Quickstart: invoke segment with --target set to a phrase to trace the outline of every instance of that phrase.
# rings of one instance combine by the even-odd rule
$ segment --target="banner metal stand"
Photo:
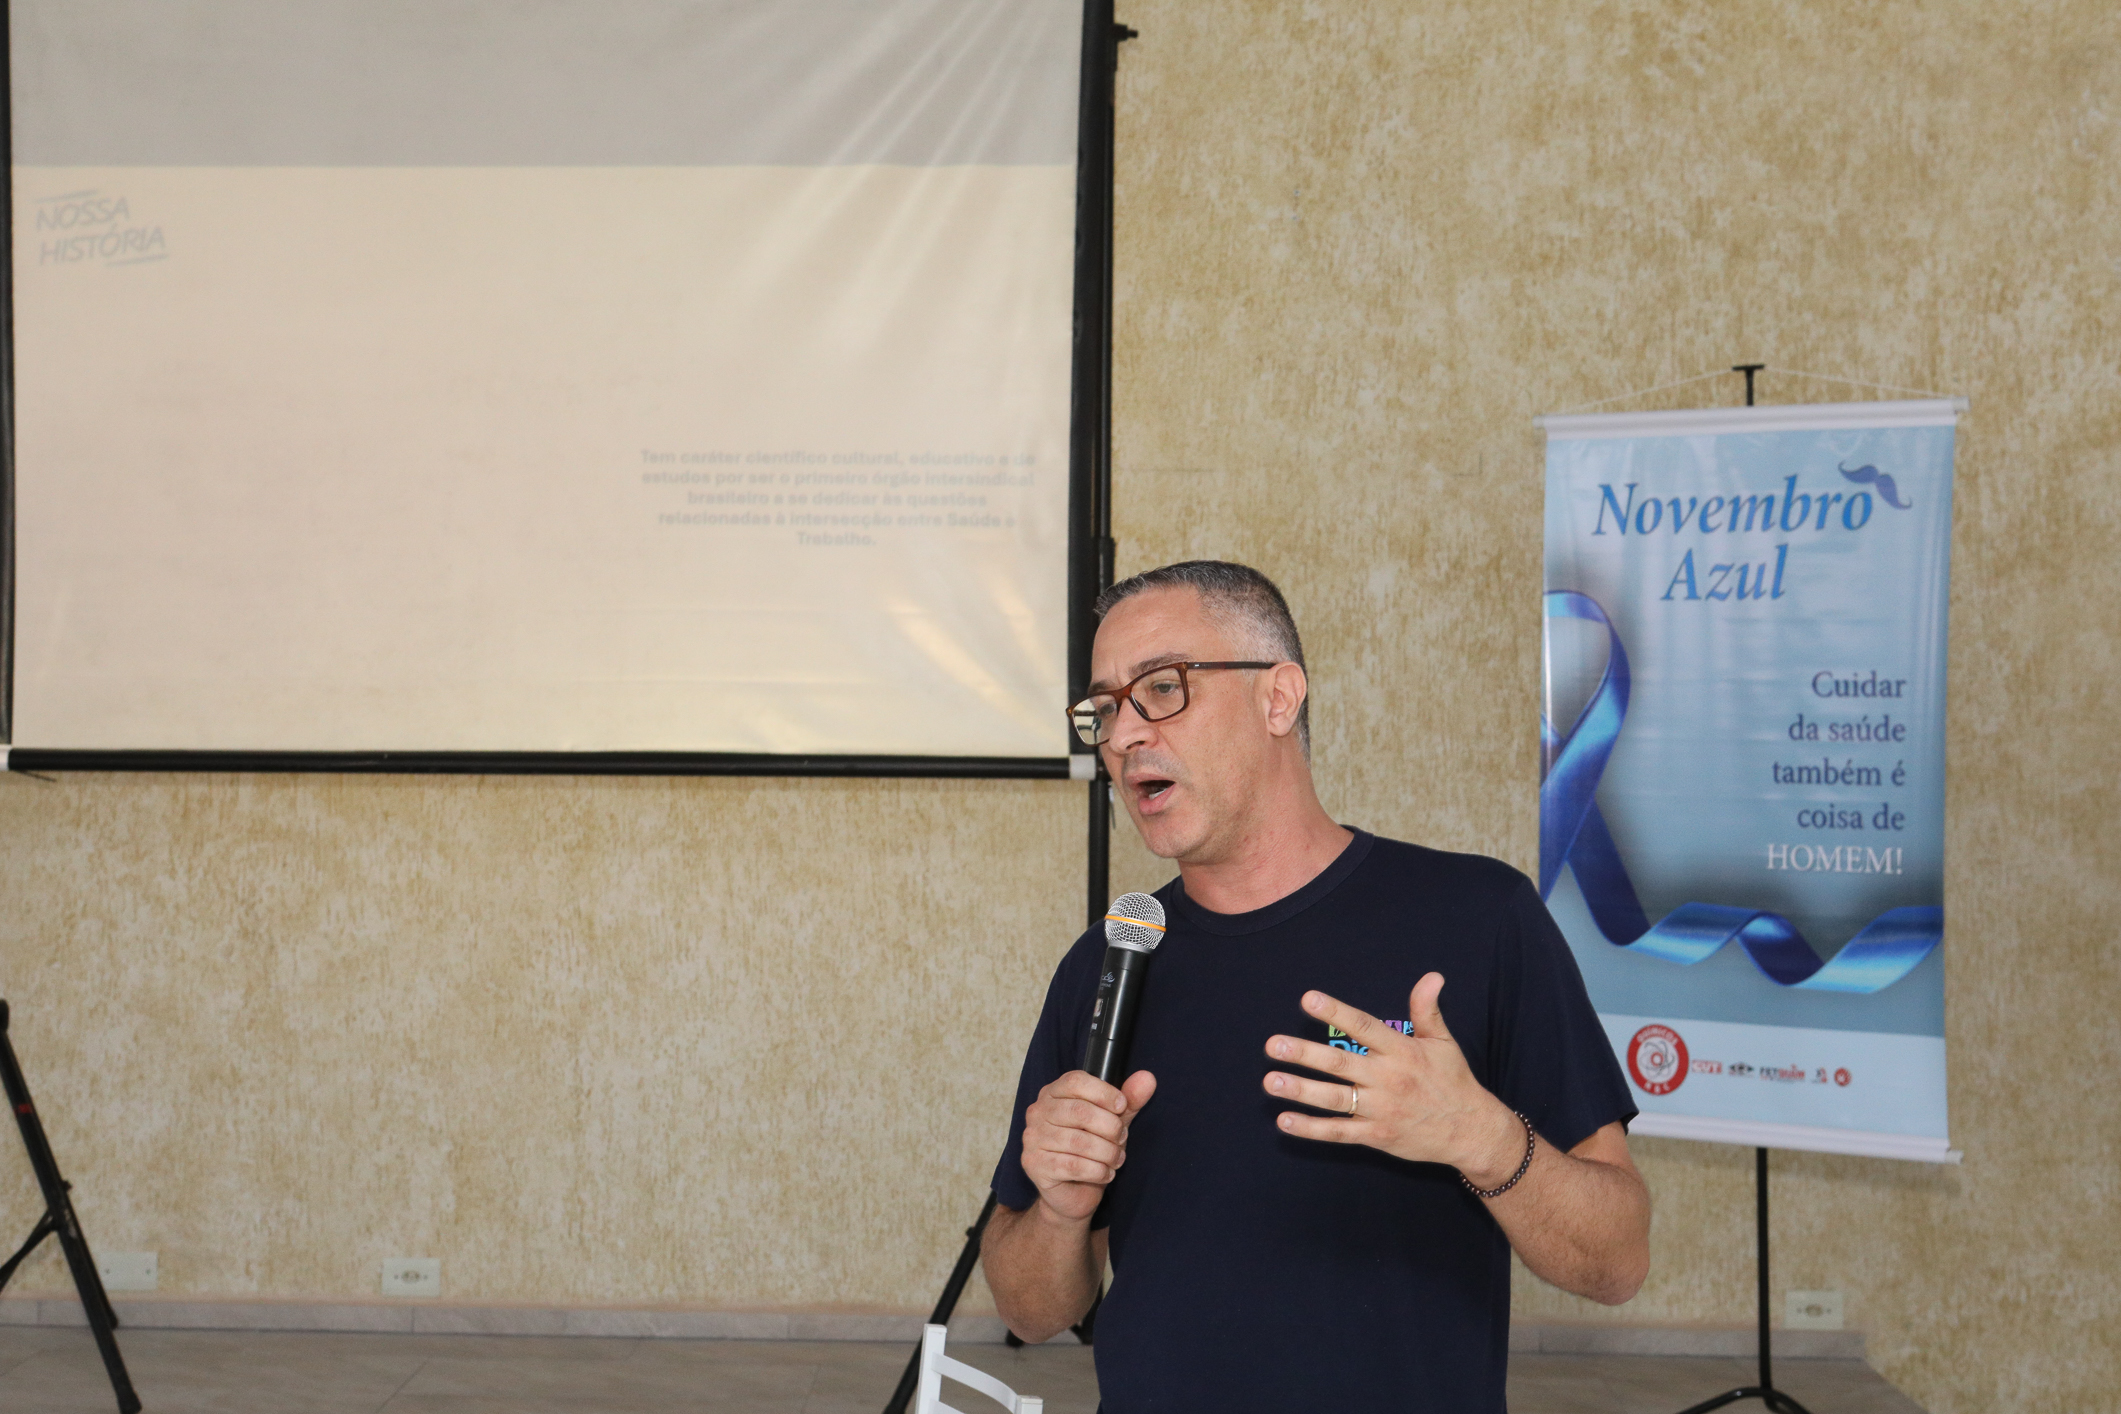
[[[1763,1146],[1755,1148],[1756,1206],[1756,1241],[1758,1385],[1735,1388],[1688,1408],[1680,1414],[1703,1414],[1746,1399],[1757,1399],[1776,1414],[1810,1414],[1803,1405],[1785,1393],[1775,1389],[1772,1382],[1770,1314],[1768,1149]],[[1755,406],[1755,376],[1766,366],[1762,364],[1733,365],[1732,371],[1744,374],[1746,382],[1746,407]]]
[[[1811,1414],[1801,1403],[1772,1385],[1771,1356],[1769,1252],[1768,1148],[1756,1147],[1756,1258],[1758,1313],[1758,1385],[1736,1388],[1689,1407],[1680,1414],[1703,1414],[1746,1399],[1758,1399],[1776,1414]]]
[[[7,1034],[9,1014],[7,1003],[0,999],[0,1077],[46,1204],[46,1210],[23,1245],[0,1268],[0,1290],[46,1237],[56,1236],[73,1278],[98,1350],[103,1359],[121,1414],[137,1414],[143,1406],[133,1388],[114,1334],[118,1321],[70,1200],[70,1184],[62,1178]]]

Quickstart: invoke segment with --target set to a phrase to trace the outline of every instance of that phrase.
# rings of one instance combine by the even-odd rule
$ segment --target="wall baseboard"
[[[420,1300],[341,1302],[134,1296],[113,1299],[123,1328],[633,1338],[916,1342],[924,1319],[918,1315],[459,1304]],[[1517,1322],[1510,1329],[1512,1353],[1751,1357],[1755,1351],[1755,1328]],[[1791,1359],[1863,1359],[1864,1335],[1857,1331],[1776,1330],[1773,1337],[1776,1356]],[[86,1326],[85,1315],[74,1295],[0,1297],[0,1326]],[[1005,1330],[998,1316],[961,1316],[949,1323],[953,1342],[1001,1343]],[[1073,1343],[1065,1333],[1055,1343]]]
[[[1593,1354],[1755,1358],[1758,1348],[1757,1326],[1654,1326],[1597,1323],[1513,1322],[1510,1333],[1511,1353]],[[1864,1332],[1851,1330],[1792,1330],[1777,1328],[1772,1331],[1772,1353],[1776,1359],[1865,1359]]]

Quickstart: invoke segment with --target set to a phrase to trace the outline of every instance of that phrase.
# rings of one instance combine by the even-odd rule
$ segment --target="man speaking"
[[[984,1238],[983,1267],[1005,1321],[1023,1339],[1040,1342],[1083,1318],[1110,1258],[1113,1280],[1097,1322],[1096,1362],[1106,1412],[1366,1408],[1470,1414],[1504,1410],[1511,1249],[1543,1280],[1610,1305],[1629,1300],[1647,1275],[1649,1202],[1624,1141],[1635,1108],[1565,944],[1528,880],[1501,862],[1380,839],[1336,824],[1318,802],[1308,770],[1307,678],[1298,635],[1280,592],[1258,571],[1222,562],[1183,562],[1124,580],[1101,597],[1088,697],[1074,709],[1149,849],[1178,863],[1179,877],[1159,891],[1168,925],[1143,989],[1126,1080],[1114,1088],[1080,1069],[1104,946],[1102,930],[1087,931],[1058,966],[1022,1072],[1012,1136],[994,1177],[1000,1204]]]

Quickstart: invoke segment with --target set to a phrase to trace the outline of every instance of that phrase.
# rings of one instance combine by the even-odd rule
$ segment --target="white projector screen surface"
[[[1080,0],[652,0],[390,6],[319,0],[18,0],[12,5],[17,436],[14,746],[80,750],[642,752],[1054,757],[1066,754],[1067,575]]]

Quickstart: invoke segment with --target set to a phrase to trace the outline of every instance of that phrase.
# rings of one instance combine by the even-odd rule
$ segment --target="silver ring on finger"
[[[1350,1103],[1346,1115],[1351,1118],[1358,1117],[1360,1096],[1359,1087],[1351,1085]]]

